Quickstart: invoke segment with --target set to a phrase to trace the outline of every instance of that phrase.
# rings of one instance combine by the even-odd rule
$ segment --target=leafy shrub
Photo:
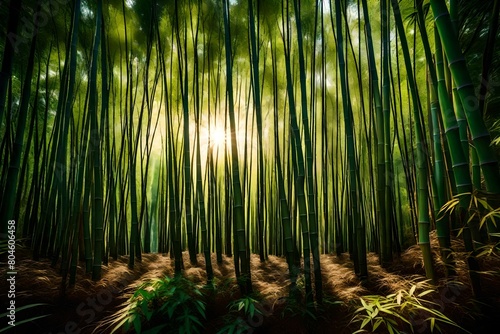
[[[478,229],[484,228],[486,223],[491,223],[493,227],[497,227],[497,220],[500,219],[500,207],[495,208],[489,203],[496,203],[498,200],[495,195],[481,191],[475,190],[477,191],[463,193],[453,196],[453,198],[443,205],[439,212],[439,220],[447,216],[445,215],[450,215],[460,207],[460,203],[463,198],[470,197],[469,205],[467,209],[468,215],[468,219],[466,223],[468,224],[475,220],[479,222]],[[488,231],[490,236],[498,238],[499,237],[498,233],[494,233],[493,231]],[[462,229],[460,229],[460,233],[462,233]]]
[[[184,278],[180,277],[171,278],[166,276],[165,278],[152,280],[141,285],[135,292],[122,309],[112,321],[116,325],[112,332],[114,332],[123,327],[124,331],[129,331],[132,326],[136,333],[162,333],[171,331],[177,333],[199,333],[203,326],[201,321],[205,318],[205,302],[200,299],[204,296],[196,285]]]
[[[251,330],[251,327],[245,319],[253,319],[255,315],[262,316],[263,314],[263,309],[261,303],[255,298],[251,296],[245,296],[241,298],[231,301],[228,306],[229,310],[229,314],[225,317],[225,321],[226,325],[218,331],[218,334],[226,333],[229,334],[236,334],[245,333]]]
[[[373,332],[377,331],[390,334],[399,333],[403,330],[409,327],[412,332],[417,323],[423,325],[433,333],[435,329],[441,332],[441,329],[438,323],[444,323],[460,328],[456,323],[434,308],[437,304],[423,298],[424,296],[434,292],[434,289],[428,289],[418,294],[414,294],[418,285],[412,285],[408,291],[402,289],[396,293],[385,296],[375,295],[364,296],[360,298],[361,306],[357,309],[351,322],[360,322],[360,328],[353,333]]]

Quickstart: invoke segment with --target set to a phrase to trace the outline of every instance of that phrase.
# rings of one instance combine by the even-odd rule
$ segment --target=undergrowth
[[[456,332],[462,330],[455,321],[460,321],[460,325],[468,329],[481,317],[481,312],[473,314],[466,309],[465,301],[469,301],[469,290],[464,278],[456,277],[451,283],[448,279],[445,285],[432,286],[417,275],[409,278],[380,269],[377,278],[372,280],[373,286],[361,286],[347,268],[332,261],[330,265],[332,284],[326,284],[322,303],[308,303],[300,276],[295,287],[296,294],[290,294],[289,286],[278,286],[279,290],[272,284],[259,286],[254,291],[260,292],[245,296],[241,295],[235,278],[217,275],[210,286],[204,286],[198,276],[181,277],[154,279],[136,287],[132,295],[111,318],[107,319],[97,331],[101,332],[104,326],[106,332],[167,333],[206,333],[230,334],[247,333],[257,330],[275,332],[286,329],[322,331],[326,329],[347,330],[351,333],[412,333],[448,332],[454,327]],[[490,259],[495,264],[498,253],[498,244],[482,250],[481,257]],[[371,264],[374,268],[379,269],[378,264]],[[492,273],[495,267],[489,266]],[[269,280],[270,273],[265,281]]]
[[[468,332],[437,309],[439,304],[423,297],[433,294],[437,290],[425,282],[413,283],[409,289],[400,289],[398,292],[386,295],[367,295],[360,298],[359,300],[361,304],[356,310],[350,323],[359,323],[359,329],[353,333],[403,333],[409,330],[413,333],[422,331],[434,333],[436,331],[443,333],[440,324],[447,324]]]
[[[256,295],[252,296],[247,296],[231,301],[228,306],[229,313],[224,318],[225,325],[216,333],[218,334],[237,334],[251,332],[254,319],[256,316],[262,319],[262,317],[266,312],[258,298],[260,297]]]
[[[132,329],[137,333],[146,333],[150,334],[157,333],[173,332],[182,334],[196,333],[200,333],[203,327],[202,322],[206,317],[205,310],[205,303],[202,299],[203,295],[200,289],[193,283],[189,280],[179,276],[172,278],[167,276],[160,279],[156,279],[142,284],[129,299],[121,310],[115,314],[114,318],[110,319],[109,323],[113,328],[112,333],[121,329],[128,331]]]

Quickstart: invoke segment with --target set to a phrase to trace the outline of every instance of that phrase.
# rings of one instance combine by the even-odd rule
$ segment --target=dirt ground
[[[17,252],[16,303],[16,323],[40,315],[50,316],[17,326],[10,333],[105,333],[110,331],[106,323],[123,305],[137,286],[151,279],[173,275],[174,265],[169,256],[158,254],[144,254],[142,259],[132,271],[127,267],[128,257],[124,256],[102,268],[102,280],[94,283],[79,265],[76,286],[66,288],[65,296],[61,296],[61,277],[57,268],[52,268],[48,259],[31,261],[29,249]],[[288,268],[284,257],[270,256],[266,262],[261,263],[257,255],[252,255],[251,266],[253,289],[260,294],[260,303],[265,314],[250,319],[244,319],[254,333],[352,333],[359,328],[359,323],[351,323],[354,310],[360,305],[359,298],[365,295],[385,295],[409,288],[413,282],[424,281],[424,271],[419,246],[412,246],[398,257],[391,266],[384,268],[379,265],[378,257],[374,254],[368,254],[368,267],[369,277],[363,282],[354,274],[353,265],[347,253],[339,257],[332,255],[321,255],[321,265],[325,300],[343,302],[336,305],[325,304],[318,313],[316,319],[305,317],[299,313],[284,312],[289,289]],[[500,276],[481,274],[482,292],[481,303],[473,301],[466,264],[466,254],[460,241],[454,239],[453,246],[457,275],[454,279],[455,285],[446,285],[443,266],[437,254],[437,241],[433,235],[433,246],[438,277],[437,292],[426,297],[436,303],[435,307],[471,333],[496,333],[500,308]],[[217,263],[214,253],[212,259],[217,290],[206,300],[206,320],[203,333],[216,333],[224,324],[224,317],[228,312],[228,304],[240,296],[238,287],[234,282],[233,258],[224,256],[222,263]],[[203,256],[198,254],[198,265],[190,265],[188,254],[184,254],[184,277],[201,286],[206,282],[205,263]],[[480,258],[481,270],[498,272],[500,268],[500,258],[493,256]],[[414,333],[430,333],[430,328],[426,323],[414,321]],[[6,302],[7,283],[4,278],[1,282],[0,294],[4,307]],[[464,332],[453,327],[442,327],[445,333]],[[18,310],[22,306],[35,303],[46,304],[24,310]],[[7,324],[2,319],[2,329]]]

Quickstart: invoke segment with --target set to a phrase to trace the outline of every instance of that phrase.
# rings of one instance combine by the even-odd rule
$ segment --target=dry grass
[[[102,268],[102,279],[97,282],[92,281],[82,267],[78,267],[76,286],[67,288],[65,297],[60,296],[61,278],[57,269],[51,267],[48,260],[34,261],[27,258],[19,258],[17,265],[17,306],[37,302],[47,303],[51,305],[40,309],[40,313],[52,313],[52,316],[33,325],[31,329],[41,333],[40,329],[63,330],[68,321],[74,322],[84,333],[92,331],[100,320],[116,311],[119,306],[128,299],[136,287],[146,281],[167,275],[173,276],[174,261],[169,257],[159,254],[143,254],[142,262],[137,262],[133,271],[127,267],[128,257],[121,257]],[[323,286],[325,296],[343,302],[345,306],[335,309],[342,314],[332,314],[321,321],[325,328],[348,331],[347,323],[352,311],[352,306],[361,296],[369,294],[390,294],[409,287],[416,282],[423,281],[423,266],[419,246],[412,246],[397,258],[389,268],[382,267],[379,263],[377,255],[371,253],[367,256],[369,277],[362,283],[354,273],[353,265],[346,253],[340,257],[332,255],[321,255]],[[283,257],[270,256],[266,262],[260,262],[258,255],[251,255],[252,282],[254,290],[259,293],[261,299],[272,304],[287,297],[289,284],[287,263]],[[207,305],[207,314],[211,323],[206,328],[214,329],[221,324],[220,316],[227,312],[227,304],[240,296],[235,281],[233,259],[224,255],[222,263],[218,264],[214,253],[212,259],[216,288],[216,293]],[[465,319],[466,306],[471,306],[471,295],[465,254],[461,241],[453,239],[453,245],[457,274],[454,280],[461,284],[460,291],[455,295],[452,303],[446,305],[444,313],[455,319]],[[198,255],[198,262],[196,266],[190,263],[188,253],[183,253],[184,276],[200,286],[206,283],[205,261],[203,255]],[[497,277],[485,276],[482,282],[488,301],[495,305],[500,305],[500,283]],[[297,319],[282,319],[277,315],[266,317],[263,327],[272,332],[284,322],[295,332],[303,332],[306,327],[297,325]],[[94,298],[110,294],[111,300],[95,311],[94,318],[83,312],[91,309],[87,298]],[[439,281],[438,287],[442,293],[446,289],[444,273],[441,260],[435,250],[435,260]],[[492,256],[481,260],[482,267],[491,270],[500,268],[500,259]],[[436,236],[431,235],[433,249],[437,250]],[[1,294],[7,291],[6,286],[1,286]]]

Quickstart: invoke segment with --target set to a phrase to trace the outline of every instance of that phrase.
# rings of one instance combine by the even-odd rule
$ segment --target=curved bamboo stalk
[[[416,143],[417,186],[418,216],[418,233],[419,243],[423,256],[425,269],[427,278],[435,280],[434,266],[431,252],[429,235],[430,229],[430,220],[428,208],[428,202],[429,196],[427,184],[428,184],[428,176],[427,161],[428,149],[424,141],[424,136],[421,123],[422,121],[420,105],[410,57],[409,51],[398,2],[397,0],[391,0],[395,19],[396,26],[398,30],[406,68],[408,80],[412,97]]]
[[[232,60],[231,43],[229,19],[229,1],[225,0],[223,4],[224,32],[225,39],[226,71],[227,79],[226,86],[229,120],[231,132],[231,156],[232,176],[234,219],[234,246],[237,251],[234,255],[235,259],[240,275],[237,275],[242,293],[245,294],[250,293],[252,289],[250,274],[250,264],[247,246],[245,223],[244,207],[241,188],[238,155],[238,150],[236,136],[236,126],[234,108],[233,88],[232,81]]]
[[[457,92],[459,96],[466,115],[473,143],[477,152],[479,163],[485,179],[486,186],[488,191],[494,193],[500,193],[500,174],[498,170],[498,162],[495,157],[490,145],[491,141],[489,133],[485,125],[481,114],[479,111],[479,104],[462,51],[452,24],[446,3],[442,0],[431,0],[431,7],[438,32],[448,61],[452,76],[457,88]]]

